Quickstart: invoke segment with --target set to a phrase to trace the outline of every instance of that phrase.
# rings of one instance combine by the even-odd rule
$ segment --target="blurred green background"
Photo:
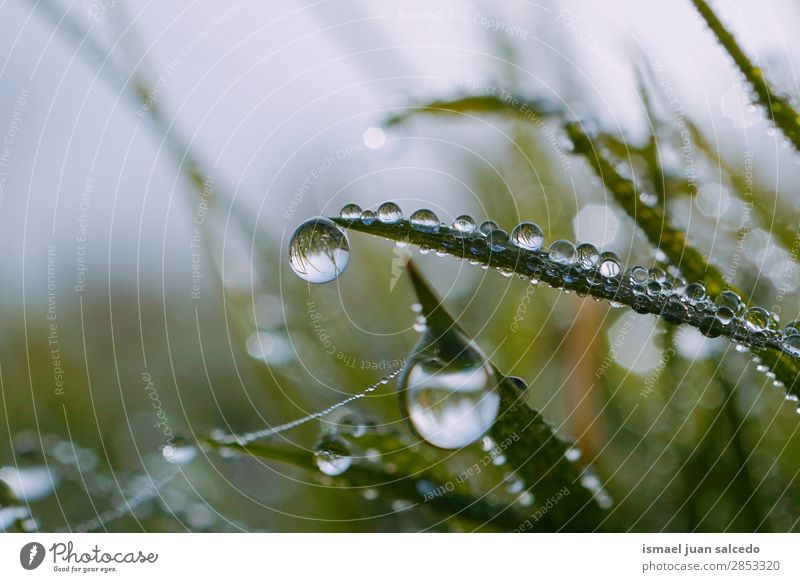
[[[621,174],[636,178],[642,205],[657,205],[704,255],[758,304],[779,311],[783,324],[798,318],[798,155],[748,101],[742,81],[688,3],[506,3],[501,7],[469,2],[371,5],[361,2],[261,6],[204,2],[186,8],[89,2],[77,5],[17,1],[0,8],[3,53],[0,132],[11,138],[2,177],[6,293],[0,355],[0,478],[8,486],[0,505],[3,528],[90,531],[464,531],[475,526],[457,516],[442,516],[415,500],[389,502],[372,489],[341,487],[322,474],[282,463],[203,449],[188,465],[165,463],[161,450],[173,434],[192,440],[216,430],[240,433],[290,421],[342,400],[397,368],[415,342],[412,290],[400,266],[409,249],[353,233],[348,271],[330,285],[311,286],[293,276],[286,262],[287,240],[296,225],[314,215],[335,215],[349,201],[374,210],[385,199],[398,202],[406,214],[428,206],[447,224],[460,214],[493,219],[508,230],[523,219],[540,223],[548,241],[563,238],[618,252],[626,265],[666,266],[581,158],[570,154],[556,120],[535,122],[491,116],[420,116],[388,129],[383,122],[405,107],[466,94],[505,90],[552,103],[593,131]],[[798,406],[730,342],[576,296],[414,250],[415,259],[459,321],[501,369],[530,383],[529,402],[582,450],[579,463],[594,470],[613,501],[603,528],[615,531],[798,531],[800,518]],[[777,89],[797,104],[795,4],[734,2],[718,11]],[[400,448],[454,476],[481,455],[479,443],[453,454],[415,443],[399,410],[393,382],[336,414],[272,438],[313,458],[312,445],[348,412],[390,434],[383,455]],[[501,466],[468,483],[465,492],[514,503]],[[357,452],[356,463],[376,462],[368,448]]]

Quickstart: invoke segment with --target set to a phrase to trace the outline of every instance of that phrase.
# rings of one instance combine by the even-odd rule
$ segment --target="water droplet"
[[[544,242],[544,235],[542,230],[537,224],[530,222],[524,222],[517,225],[512,231],[510,237],[510,243],[518,247],[528,250],[535,251],[540,249]]]
[[[651,296],[655,296],[659,295],[662,291],[662,287],[661,283],[654,281],[649,281],[646,287],[647,294]]]
[[[380,222],[386,224],[394,224],[402,220],[403,216],[402,210],[400,208],[395,202],[385,202],[377,209],[377,217]]]
[[[751,332],[761,332],[765,330],[769,323],[769,313],[764,309],[760,307],[753,307],[746,310],[743,315],[744,328]]]
[[[701,282],[693,282],[688,284],[687,284],[684,290],[684,294],[690,302],[697,303],[704,301],[706,298],[706,290],[704,284]]]
[[[375,213],[370,210],[364,210],[361,215],[361,222],[366,225],[371,225],[375,221],[376,217]]]
[[[670,277],[667,281],[672,293],[677,294],[682,293],[686,285],[685,281],[679,277]]]
[[[413,505],[409,501],[400,499],[398,500],[393,500],[390,505],[393,511],[398,512],[403,511],[408,509]]]
[[[172,445],[168,445],[162,448],[162,455],[166,461],[173,464],[184,465],[189,463],[197,457],[198,448],[183,439],[176,438]]]
[[[345,269],[349,260],[349,242],[344,232],[328,219],[320,217],[308,220],[297,227],[290,240],[289,249],[289,260],[292,270],[302,279],[311,283],[327,283],[337,278]]]
[[[794,357],[800,357],[800,334],[792,334],[784,339],[783,344],[784,351],[790,355]]]
[[[496,388],[498,380],[493,368],[478,346],[468,339],[459,328],[447,322],[429,318],[429,324],[409,357],[399,382],[401,398],[405,412],[417,434],[427,442],[440,448],[455,449],[463,447],[481,438],[491,427],[499,411],[500,399]]]
[[[739,295],[731,290],[724,290],[719,294],[715,300],[716,305],[721,308],[726,308],[734,315],[738,315],[741,311],[744,305]]]
[[[478,230],[479,234],[483,236],[487,236],[492,231],[501,228],[495,221],[491,220],[485,220],[479,225]]]
[[[0,487],[6,485],[13,496],[18,500],[23,500],[30,502],[44,498],[51,494],[61,481],[58,473],[44,465],[34,465],[36,466],[16,467],[7,466],[0,469]]]
[[[644,284],[647,280],[649,276],[648,270],[643,267],[639,266],[634,266],[627,270],[628,277],[631,283],[636,284]]]
[[[408,416],[417,433],[430,444],[447,449],[461,448],[480,438],[492,425],[498,413],[500,401],[496,388],[497,380],[491,367],[475,345],[450,361],[420,354],[411,359],[401,381],[401,388]]]
[[[440,227],[440,223],[436,214],[430,210],[426,209],[419,209],[410,216],[409,221],[412,227],[420,232],[431,233],[435,233],[439,231]]]
[[[581,268],[585,270],[592,269],[597,266],[600,260],[600,255],[596,247],[591,244],[585,243],[578,246],[576,250],[578,259],[578,263]]]
[[[509,239],[508,235],[503,229],[495,229],[486,236],[486,242],[488,247],[495,252],[502,252],[508,247]]]
[[[349,434],[356,438],[359,438],[365,435],[367,431],[367,425],[357,414],[348,412],[344,414],[337,422],[338,428],[340,432]]]
[[[564,240],[556,240],[549,246],[550,257],[554,262],[565,265],[571,265],[575,263],[577,259],[575,247],[570,241]]]
[[[648,272],[648,276],[651,281],[659,283],[665,283],[667,280],[667,275],[663,269],[657,268],[651,268]]]
[[[363,132],[362,139],[365,147],[373,150],[380,149],[386,143],[386,137],[384,131],[378,127],[369,127]]]
[[[621,272],[621,265],[618,256],[612,252],[603,252],[600,257],[598,271],[603,277],[608,278],[616,277]]]
[[[510,494],[515,494],[520,493],[524,489],[525,485],[524,481],[520,478],[511,475],[507,478],[506,491]]]
[[[535,499],[532,493],[525,491],[518,497],[517,502],[521,505],[525,507],[529,507],[534,503]]]
[[[800,320],[794,320],[788,323],[787,323],[784,329],[784,333],[787,335],[800,334]]]
[[[314,446],[315,461],[321,472],[330,476],[335,476],[344,473],[352,464],[351,447],[347,440],[336,435],[326,435]]]
[[[734,315],[733,311],[727,307],[719,307],[716,313],[716,317],[719,322],[724,325],[729,325],[733,321]]]
[[[477,226],[473,218],[468,215],[459,215],[453,222],[451,228],[462,236],[471,234],[476,231]]]
[[[639,199],[645,206],[649,207],[653,207],[657,204],[658,200],[658,196],[654,193],[644,192],[644,191],[639,194]]]
[[[354,204],[347,204],[341,209],[340,214],[340,218],[347,220],[357,220],[361,218],[362,210],[358,205]]]
[[[684,322],[688,312],[688,308],[681,301],[679,295],[671,295],[665,302],[661,312],[661,315],[665,321],[675,324],[680,324]]]

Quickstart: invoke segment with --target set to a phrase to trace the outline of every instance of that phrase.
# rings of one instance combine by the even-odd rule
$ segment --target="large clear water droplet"
[[[460,215],[452,222],[451,228],[462,236],[465,236],[471,234],[476,230],[477,226],[473,218],[468,215]]]
[[[492,365],[477,345],[469,339],[446,312],[439,308],[439,300],[422,276],[409,263],[409,271],[422,307],[422,316],[428,320],[421,337],[409,356],[399,380],[401,402],[405,413],[416,433],[431,445],[447,449],[458,449],[480,439],[492,426],[499,412],[500,402],[497,376]]]
[[[319,217],[307,221],[298,226],[291,237],[289,245],[289,258],[290,266],[297,276],[311,283],[327,283],[337,278],[345,269],[349,260],[349,243],[346,235],[338,226],[328,219]]]
[[[314,448],[315,461],[320,471],[329,476],[336,476],[345,472],[352,464],[352,454],[350,445],[348,441],[341,437],[336,435],[324,435]]]
[[[377,217],[380,222],[386,224],[394,224],[402,220],[403,216],[402,210],[400,208],[395,202],[385,202],[377,209]]]
[[[340,218],[347,220],[357,220],[361,218],[362,211],[361,207],[355,204],[347,204],[341,209],[340,214]]]
[[[497,379],[491,367],[476,347],[472,346],[467,352],[449,361],[436,355],[436,350],[418,354],[410,360],[401,380],[401,389],[408,418],[419,436],[432,445],[446,449],[456,449],[461,448],[479,439],[490,429],[499,412],[500,398],[496,390]]]
[[[556,262],[565,265],[571,265],[575,263],[577,259],[577,256],[575,246],[570,241],[564,240],[556,240],[550,246],[550,258]]]
[[[439,232],[440,224],[438,217],[433,211],[426,209],[419,209],[410,216],[409,221],[412,227],[420,232],[431,233]]]
[[[510,238],[511,244],[524,249],[534,251],[540,249],[544,242],[544,234],[542,230],[537,224],[530,222],[524,222],[517,225],[512,231]]]

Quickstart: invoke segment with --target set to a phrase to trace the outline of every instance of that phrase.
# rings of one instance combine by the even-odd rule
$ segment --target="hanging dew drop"
[[[358,205],[354,204],[347,204],[341,209],[340,214],[340,218],[347,220],[357,220],[361,218],[362,210]]]
[[[393,202],[385,202],[377,209],[377,217],[380,222],[386,224],[395,224],[403,219],[403,213],[399,206]]]
[[[331,476],[336,476],[345,472],[352,464],[351,447],[347,440],[337,435],[325,435],[314,447],[315,462],[322,473]]]
[[[477,347],[472,346],[464,353],[449,361],[436,356],[437,347],[433,346],[432,353],[426,354],[420,353],[411,358],[401,380],[401,389],[408,418],[418,435],[432,445],[446,449],[458,449],[476,441],[490,429],[498,414],[500,401],[496,388],[497,380],[491,367]]]
[[[349,260],[349,243],[345,234],[338,226],[328,219],[320,217],[308,220],[297,227],[290,240],[289,247],[289,262],[294,273],[302,279],[311,283],[327,283],[337,278],[345,269]]]
[[[438,299],[420,274],[409,263],[409,271],[423,307],[421,315],[428,321],[420,339],[410,355],[399,379],[399,391],[402,408],[414,431],[424,440],[434,446],[446,449],[459,449],[483,437],[492,426],[499,412],[500,398],[497,388],[498,380],[493,367],[477,345],[466,336],[447,314],[437,308]]]
[[[524,222],[517,225],[512,231],[510,238],[510,244],[527,250],[534,251],[541,249],[544,242],[544,234],[542,230],[537,224],[530,222]]]
[[[440,223],[436,214],[430,210],[426,209],[419,209],[410,216],[409,221],[412,227],[416,230],[427,233],[435,233],[439,231],[440,227]]]

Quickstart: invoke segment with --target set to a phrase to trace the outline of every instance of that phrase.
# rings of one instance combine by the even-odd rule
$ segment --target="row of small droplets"
[[[767,344],[779,348],[792,357],[800,357],[800,321],[792,321],[782,329],[778,329],[779,317],[761,307],[746,307],[740,296],[732,290],[724,290],[713,301],[708,295],[702,282],[686,282],[658,268],[632,267],[623,273],[619,256],[612,252],[601,252],[592,245],[587,243],[576,246],[568,240],[557,240],[544,249],[545,238],[542,229],[534,222],[521,222],[509,234],[494,221],[487,220],[479,224],[469,215],[458,216],[448,228],[432,210],[420,209],[409,215],[408,223],[414,230],[429,234],[445,233],[445,239],[455,237],[469,241],[479,239],[494,253],[501,253],[510,247],[544,254],[549,261],[566,273],[564,284],[570,284],[569,269],[580,270],[590,284],[603,285],[624,280],[636,299],[653,303],[659,301],[663,309],[662,316],[676,323],[687,322],[689,316],[687,305],[696,314],[707,315],[715,319],[718,327],[730,330],[740,330],[738,334],[728,333],[737,341],[759,346]],[[404,216],[397,203],[385,202],[376,211],[364,210],[352,203],[342,207],[340,218],[347,221],[359,221],[366,225],[378,222],[389,225],[404,223]],[[466,258],[453,253],[445,244],[439,255],[452,254],[458,258]],[[500,268],[502,275],[511,276],[512,272]],[[622,304],[612,301],[612,305],[619,308]],[[535,283],[539,283],[535,276],[529,278]],[[706,330],[707,335],[713,335],[710,330]],[[473,265],[481,262],[473,259]]]

